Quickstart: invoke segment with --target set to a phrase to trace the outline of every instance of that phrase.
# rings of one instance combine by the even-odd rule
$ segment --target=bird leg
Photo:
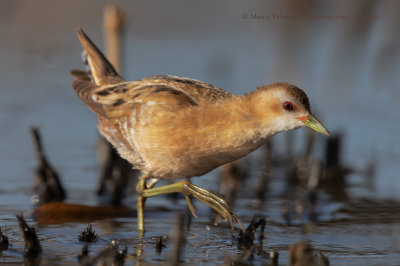
[[[149,175],[143,174],[139,179],[136,189],[138,195],[137,204],[137,221],[138,233],[138,237],[144,237],[144,210],[145,202],[147,197],[143,196],[143,191],[150,189],[160,180],[156,179],[149,179],[149,181],[146,185],[146,183],[148,176]]]
[[[197,218],[194,207],[190,199],[190,196],[194,197],[201,201],[213,209],[226,219],[231,225],[232,229],[234,228],[234,223],[238,223],[242,230],[244,230],[242,224],[239,219],[230,207],[226,202],[226,201],[207,190],[194,185],[188,181],[182,181],[175,183],[154,188],[150,188],[146,186],[146,179],[142,178],[139,182],[137,188],[138,196],[138,233],[141,238],[144,233],[144,224],[143,213],[144,203],[146,198],[164,194],[174,193],[178,192],[184,195],[188,205],[189,209],[193,215]],[[154,182],[150,185],[154,186]]]

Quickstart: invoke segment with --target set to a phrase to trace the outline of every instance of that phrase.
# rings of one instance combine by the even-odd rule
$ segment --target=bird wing
[[[162,84],[166,85],[184,93],[194,100],[197,104],[201,105],[207,103],[212,103],[218,100],[227,99],[233,97],[233,94],[230,93],[215,86],[193,79],[182,77],[167,75],[159,75],[155,76],[151,76],[143,79],[139,81],[146,84]]]
[[[95,113],[105,118],[115,118],[120,117],[131,112],[139,106],[148,105],[163,105],[168,109],[187,107],[200,104],[196,99],[189,96],[185,91],[178,88],[172,87],[173,83],[160,82],[152,78],[129,82],[124,82],[108,85],[97,85],[90,80],[90,76],[85,72],[76,70],[70,72],[75,78],[73,85],[74,90],[82,101]]]

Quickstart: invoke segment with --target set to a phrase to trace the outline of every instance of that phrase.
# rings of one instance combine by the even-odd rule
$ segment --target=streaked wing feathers
[[[107,117],[107,116],[104,109],[103,110],[103,105],[93,101],[92,94],[93,90],[94,90],[99,87],[98,86],[92,82],[91,83],[90,78],[87,72],[76,70],[72,70],[71,73],[75,78],[73,82],[72,86],[75,92],[82,101],[95,113],[103,117]]]
[[[81,73],[73,74],[76,78],[73,84],[74,89],[77,94],[89,107],[93,111],[100,116],[108,118],[115,118],[126,114],[134,109],[137,104],[161,104],[166,106],[166,108],[187,107],[199,104],[198,103],[181,90],[169,86],[165,84],[147,84],[140,81],[128,82],[124,82],[117,84],[99,86],[90,81]]]

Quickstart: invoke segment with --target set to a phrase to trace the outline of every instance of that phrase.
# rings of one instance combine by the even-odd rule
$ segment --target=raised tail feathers
[[[112,65],[103,54],[97,47],[90,39],[81,28],[77,28],[77,33],[82,46],[88,57],[88,62],[90,69],[92,77],[96,85],[103,85],[117,83],[121,82],[123,80]]]

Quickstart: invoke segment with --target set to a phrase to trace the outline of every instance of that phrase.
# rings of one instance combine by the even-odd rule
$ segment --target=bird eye
[[[293,104],[290,102],[286,102],[283,104],[283,108],[287,111],[292,111],[293,109]]]

